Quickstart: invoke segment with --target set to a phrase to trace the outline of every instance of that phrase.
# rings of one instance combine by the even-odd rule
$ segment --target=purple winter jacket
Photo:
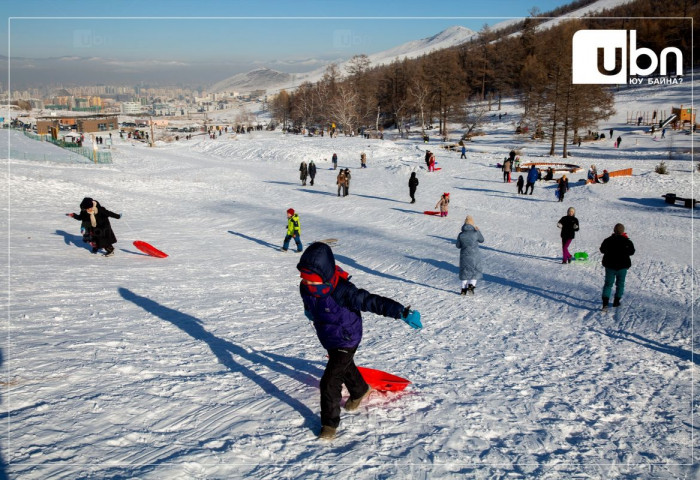
[[[309,286],[302,282],[300,286],[300,293],[306,314],[313,322],[318,338],[325,349],[354,348],[359,345],[362,337],[362,321],[361,312],[366,311],[392,318],[400,318],[404,309],[403,305],[391,299],[370,293],[365,290],[357,288],[348,278],[336,278],[337,283],[333,286],[336,271],[334,256],[329,246],[318,241],[307,248],[301,258],[297,268],[307,270],[320,276],[325,283],[317,286]]]

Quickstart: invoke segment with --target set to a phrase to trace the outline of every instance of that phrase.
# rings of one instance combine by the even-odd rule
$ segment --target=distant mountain
[[[213,92],[247,92],[259,89],[267,89],[271,87],[275,87],[281,84],[291,84],[293,77],[291,74],[281,72],[266,68],[259,68],[248,72],[235,75],[225,79],[213,85],[210,90]]]
[[[309,72],[294,74],[288,74],[265,68],[255,70],[245,73],[235,75],[213,85],[210,90],[215,93],[229,91],[245,92],[257,89],[267,89],[269,94],[284,89],[292,89],[304,82],[315,82],[321,79],[326,69],[325,66]],[[367,55],[371,66],[383,65],[406,58],[415,58],[434,51],[459,45],[468,41],[478,33],[462,26],[453,26],[437,34],[427,38],[411,41],[387,50]],[[346,74],[346,70],[349,60],[338,64],[339,70],[342,74]]]

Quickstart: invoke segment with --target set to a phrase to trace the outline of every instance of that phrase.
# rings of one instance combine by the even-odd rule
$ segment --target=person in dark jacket
[[[635,249],[634,245],[625,232],[625,228],[623,224],[619,223],[614,226],[613,235],[605,239],[601,245],[600,250],[603,255],[602,264],[605,268],[605,280],[602,294],[603,310],[607,310],[608,306],[613,284],[615,284],[616,288],[613,307],[617,307],[621,304],[621,299],[624,293],[626,273],[631,266],[631,261],[630,257],[635,253]]]
[[[82,225],[86,226],[92,248],[92,253],[97,253],[102,247],[105,251],[104,256],[112,256],[114,252],[113,244],[118,242],[110,224],[109,217],[120,219],[122,214],[116,214],[103,207],[96,201],[86,196],[80,203],[81,213],[68,213],[67,215],[81,222]]]
[[[474,223],[472,216],[468,215],[457,239],[456,247],[460,249],[459,277],[462,283],[461,295],[466,295],[466,293],[474,294],[474,290],[478,279],[482,277],[482,266],[480,249],[478,244],[484,242],[484,238],[478,227]]]
[[[332,158],[333,169],[335,170],[337,169],[338,161],[338,157],[336,153],[333,153]]]
[[[312,186],[314,185],[314,181],[317,171],[316,165],[315,164],[313,160],[312,159],[309,163],[308,168],[308,172],[310,179],[310,185]]]
[[[563,202],[566,192],[568,192],[569,188],[568,180],[565,174],[558,181],[557,191],[558,193],[559,202]]]
[[[534,183],[538,180],[539,174],[537,169],[534,164],[528,170],[526,187],[525,188],[525,194],[527,194],[529,187],[530,191],[530,195],[532,195],[534,191]]]
[[[420,313],[393,300],[358,288],[350,280],[350,276],[335,264],[333,252],[327,244],[316,241],[307,248],[297,265],[301,278],[299,289],[306,317],[313,322],[320,343],[328,351],[328,362],[320,382],[322,429],[318,438],[332,440],[340,423],[340,405],[343,383],[347,388],[350,396],[345,405],[346,412],[356,410],[372,390],[363,378],[354,362],[354,355],[362,339],[362,311],[402,320],[414,328],[422,328]]]
[[[609,172],[606,170],[604,170],[601,179],[602,177],[602,183],[608,183],[610,178]]]
[[[299,172],[300,170],[300,179],[302,182],[302,186],[305,186],[308,174],[308,169],[307,165],[305,161],[302,161],[300,165]]]
[[[411,202],[409,203],[415,203],[415,194],[417,187],[419,184],[419,182],[416,176],[416,172],[412,172],[410,178],[408,182],[409,192],[410,198],[411,196]]]
[[[520,175],[517,181],[517,184],[518,194],[524,194],[523,188],[524,186],[524,179],[523,175]]]
[[[557,224],[557,227],[561,229],[562,249],[562,263],[564,264],[571,263],[572,258],[573,258],[568,249],[572,241],[575,237],[575,232],[579,230],[579,223],[575,215],[575,209],[571,206],[567,211],[567,215],[561,218]]]

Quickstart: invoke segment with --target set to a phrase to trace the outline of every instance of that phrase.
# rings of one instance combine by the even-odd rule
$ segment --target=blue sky
[[[0,24],[0,52],[13,58],[88,57],[113,60],[114,65],[124,62],[133,70],[140,62],[151,62],[150,68],[163,64],[174,68],[178,63],[227,66],[230,71],[244,71],[252,66],[261,65],[285,71],[301,71],[318,67],[309,59],[327,61],[386,50],[408,41],[431,36],[453,25],[462,25],[477,31],[485,24],[494,24],[508,17],[526,17],[534,6],[544,13],[568,2],[560,0],[495,0],[488,2],[443,1],[438,2],[407,0],[398,2],[358,0],[336,1],[180,1],[149,1],[91,2],[83,1],[43,2],[30,0],[18,2],[4,2],[0,10],[7,21]]]

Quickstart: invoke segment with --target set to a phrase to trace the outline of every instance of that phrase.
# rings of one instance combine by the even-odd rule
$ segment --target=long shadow
[[[381,200],[398,203],[406,203],[401,201],[389,198],[362,194],[355,194],[355,196],[372,199]]]
[[[460,190],[471,191],[481,192],[492,193],[500,194],[504,193],[504,192],[500,190],[486,189],[482,188],[462,187],[454,187]]]
[[[300,360],[284,365],[279,360],[289,361],[289,358],[274,354],[270,355],[266,352],[250,351],[229,341],[217,337],[205,329],[202,325],[202,321],[192,316],[167,307],[145,297],[140,296],[125,288],[121,287],[117,290],[123,298],[135,304],[153,315],[171,323],[195,339],[205,342],[209,347],[220,363],[233,372],[240,372],[260,388],[262,394],[270,395],[287,404],[298,412],[304,420],[304,426],[313,430],[318,428],[320,420],[307,406],[289,394],[281,390],[267,379],[237,362],[236,357],[243,359],[289,377],[307,385],[318,385],[316,379],[304,374],[299,373],[300,366],[304,361]],[[318,378],[323,374],[317,369]],[[307,366],[302,369],[309,371]]]
[[[621,201],[632,203],[646,207],[653,207],[663,209],[673,206],[671,204],[667,204],[662,197],[658,198],[638,198],[622,197],[618,199]],[[678,206],[684,208],[680,203]]]
[[[513,198],[517,199],[521,201],[540,202],[546,202],[550,200],[543,199],[529,195],[520,195],[516,193],[512,194],[509,194],[502,192],[499,194],[488,194],[488,196],[504,198]]]
[[[282,185],[299,185],[299,183],[297,182],[287,182],[279,181],[267,180],[263,182],[266,183]]]
[[[399,208],[390,208],[393,210],[405,213],[415,214],[419,214],[423,215],[423,212],[419,211],[403,209]]]
[[[71,245],[89,250],[93,249],[92,248],[89,243],[85,243],[82,239],[82,235],[78,235],[72,234],[62,230],[56,230],[55,234],[63,237],[66,245]]]
[[[265,247],[271,248],[275,250],[280,250],[281,245],[275,245],[263,240],[259,239],[237,232],[229,230],[228,233],[238,236],[247,240],[249,240],[259,244]]]
[[[441,291],[452,293],[451,291],[437,287],[417,282],[401,277],[374,270],[358,263],[353,259],[342,255],[334,254],[335,258],[349,267],[364,272],[384,278],[401,282],[416,285]]]
[[[499,250],[491,247],[483,246],[483,245],[479,248],[486,250],[494,252],[525,258],[529,258],[538,260],[542,260],[551,261],[559,259],[561,257],[554,257],[540,256],[522,253],[511,252],[503,250]]]
[[[484,273],[483,276],[484,281],[505,286],[519,289],[531,294],[537,295],[545,299],[560,303],[564,303],[574,308],[590,310],[590,301],[572,296],[566,293],[545,291],[541,288],[532,286],[512,280]],[[429,258],[420,258],[407,256],[407,258],[424,262],[433,266],[447,271],[455,275],[459,275],[459,269],[458,265],[443,261]],[[580,302],[579,304],[573,303],[573,301]]]
[[[592,330],[614,339],[619,339],[631,342],[658,352],[674,356],[684,361],[690,361],[697,365],[700,365],[700,356],[690,351],[677,347],[672,347],[630,332],[622,331],[600,331],[593,329]]]
[[[334,195],[334,193],[320,190],[314,190],[303,188],[297,188],[296,190],[306,193],[316,194],[320,195],[329,196],[337,196],[337,191]]]

